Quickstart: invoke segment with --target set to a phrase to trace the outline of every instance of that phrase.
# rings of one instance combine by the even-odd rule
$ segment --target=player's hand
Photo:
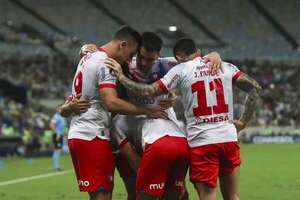
[[[158,105],[164,109],[167,109],[171,107],[175,104],[177,96],[176,95],[174,92],[173,92],[169,93],[169,94],[167,99],[164,99],[160,100],[159,104]]]
[[[205,63],[211,62],[209,63],[211,63],[209,71],[212,75],[217,74],[220,69],[222,72],[222,60],[220,56],[217,52],[212,52],[207,55],[203,57]]]
[[[90,53],[96,52],[98,50],[96,45],[94,44],[86,44],[82,46],[79,52],[80,58],[81,58],[87,54]]]
[[[112,69],[113,70],[115,74],[118,78],[123,75],[123,71],[121,65],[115,60],[111,58],[106,58],[104,62],[108,68]]]
[[[69,105],[71,108],[72,112],[78,115],[85,112],[89,109],[91,105],[89,101],[89,100],[84,99],[81,94],[77,95],[69,104]]]
[[[233,122],[236,128],[238,133],[242,130],[247,126],[247,123],[244,122],[240,120],[234,120],[234,122]]]
[[[159,106],[155,105],[151,106],[147,106],[147,107],[145,111],[145,115],[146,114],[148,118],[152,118],[156,119],[159,118],[164,119],[168,119],[168,115],[164,110],[164,109]]]

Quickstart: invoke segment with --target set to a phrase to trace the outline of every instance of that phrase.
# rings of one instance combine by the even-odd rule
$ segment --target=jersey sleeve
[[[105,66],[106,65],[102,62],[101,62],[98,67],[97,74],[98,87],[99,89],[108,88],[116,88],[116,82],[117,80],[115,75],[112,70]]]
[[[233,81],[237,80],[240,76],[241,75],[241,71],[234,65],[230,63],[223,62],[223,69],[225,69],[225,73],[229,73],[228,74],[232,80]]]
[[[182,73],[182,68],[184,68],[185,67],[181,65],[183,64],[181,64],[174,67],[170,70],[169,70],[167,74],[156,82],[159,86],[161,90],[162,91],[166,94],[170,92],[172,90],[178,89],[179,88],[181,79],[183,74]]]

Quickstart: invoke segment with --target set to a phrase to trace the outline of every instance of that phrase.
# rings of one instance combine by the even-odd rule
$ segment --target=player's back
[[[228,63],[223,62],[223,69],[224,73],[221,72],[215,75],[210,74],[208,65],[204,63],[202,59],[199,57],[176,66],[172,71],[170,76],[163,82],[167,89],[173,88],[174,83],[181,92],[183,104],[185,111],[185,116],[187,120],[187,137],[191,147],[203,145],[207,144],[228,142],[237,140],[237,135],[235,127],[232,123],[233,117],[233,97],[232,82],[239,74],[239,70],[234,66]]]
[[[107,56],[105,52],[101,51],[97,51],[97,52],[84,56],[80,61],[78,65],[76,73],[73,80],[72,93],[73,97],[74,96],[81,94],[83,98],[87,99],[91,102],[91,107],[84,113],[77,115],[73,117],[70,125],[69,135],[69,139],[74,138],[79,138],[83,139],[90,140],[97,136],[103,139],[109,139],[109,135],[108,128],[110,124],[110,114],[103,105],[99,96],[99,90],[103,87],[115,87],[115,77],[111,75],[109,69],[103,64],[104,60]]]

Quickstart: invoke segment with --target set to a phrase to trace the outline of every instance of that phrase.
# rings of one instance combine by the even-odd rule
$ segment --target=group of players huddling
[[[218,53],[214,52],[202,57],[193,40],[189,38],[182,38],[177,41],[173,49],[174,57],[161,58],[160,53],[162,46],[162,41],[159,36],[152,32],[139,33],[130,27],[124,26],[115,33],[112,40],[100,47],[92,44],[83,46],[80,53],[81,57],[73,80],[72,93],[64,105],[59,108],[61,114],[66,117],[72,116],[68,137],[68,143],[80,191],[88,192],[91,200],[107,200],[112,199],[114,172],[116,166],[126,186],[128,200],[189,199],[185,186],[185,177],[189,168],[190,177],[201,200],[216,200],[216,189],[218,178],[223,198],[227,200],[239,200],[239,167],[241,163],[239,146],[237,142],[237,133],[247,125],[253,113],[261,88],[258,83],[233,65],[222,61]],[[233,120],[233,84],[247,93],[243,112],[238,120]],[[173,107],[177,95],[180,95],[185,115],[186,127],[182,127],[177,118]]]

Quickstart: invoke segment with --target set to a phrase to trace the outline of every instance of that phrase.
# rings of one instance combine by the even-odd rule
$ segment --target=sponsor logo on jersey
[[[227,121],[229,120],[229,116],[227,114],[225,115],[210,117],[202,117],[196,118],[196,120],[195,124],[200,125],[198,124],[209,123],[217,123]]]

